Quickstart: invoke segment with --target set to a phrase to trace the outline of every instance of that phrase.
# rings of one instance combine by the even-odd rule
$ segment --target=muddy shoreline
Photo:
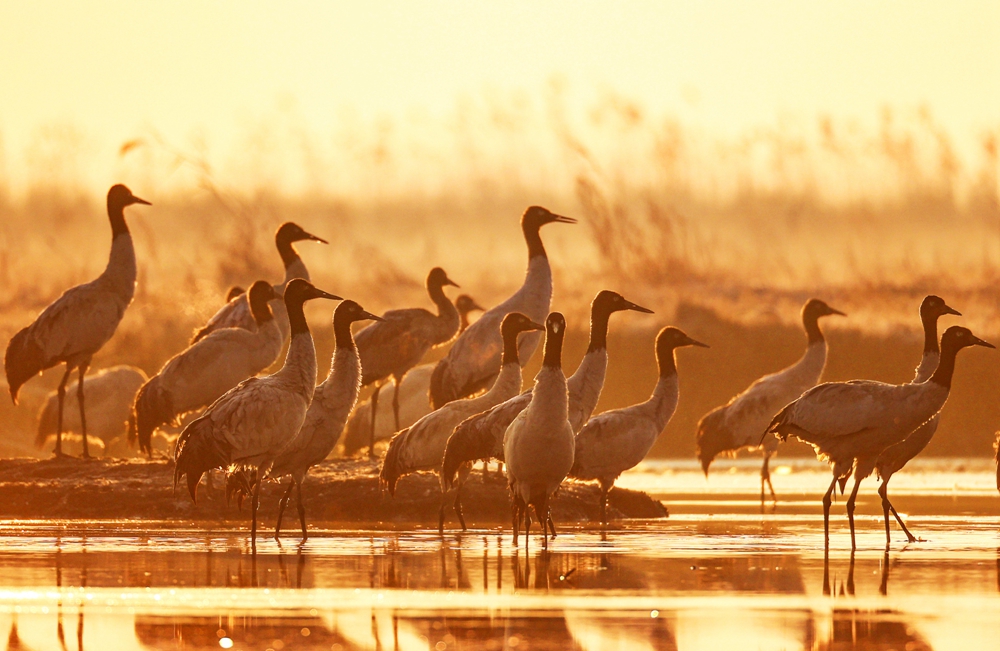
[[[248,514],[225,502],[221,477],[214,478],[215,488],[200,487],[197,504],[192,502],[184,485],[173,488],[173,463],[163,460],[96,460],[86,462],[74,459],[39,460],[25,458],[0,460],[0,518],[35,519],[131,519],[193,521],[245,521]],[[417,523],[431,526],[437,523],[441,495],[436,473],[418,473],[402,478],[393,497],[379,492],[377,462],[358,459],[330,460],[313,468],[303,485],[303,498],[310,523],[392,524]],[[506,483],[493,472],[485,480],[477,468],[463,490],[464,511],[468,525],[508,524],[510,509]],[[596,519],[599,491],[596,484],[565,482],[551,505],[556,522],[588,522]],[[615,488],[609,497],[612,517],[645,518],[667,517],[667,508],[642,492]],[[270,481],[262,488],[260,513],[265,522],[275,517],[282,487]],[[294,507],[286,513],[285,526],[298,527]],[[458,526],[453,513],[447,512],[449,526]]]

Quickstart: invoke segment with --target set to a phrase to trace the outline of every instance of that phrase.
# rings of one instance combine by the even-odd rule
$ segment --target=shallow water
[[[857,553],[852,558],[842,502],[834,508],[830,555],[825,559],[819,497],[828,480],[820,465],[792,463],[773,477],[782,502],[760,514],[756,462],[720,463],[707,483],[699,469],[681,464],[645,464],[620,482],[661,495],[672,511],[668,520],[618,522],[606,536],[592,527],[567,525],[545,553],[537,536],[518,550],[496,529],[439,535],[423,526],[388,532],[317,527],[307,542],[260,540],[256,556],[249,554],[246,531],[140,522],[0,522],[0,648],[23,649],[472,649],[978,649],[1000,648],[1000,506],[992,466],[984,461],[924,464],[892,480],[911,529],[924,540],[910,545],[894,527],[892,549],[887,556],[873,479],[862,487]]]

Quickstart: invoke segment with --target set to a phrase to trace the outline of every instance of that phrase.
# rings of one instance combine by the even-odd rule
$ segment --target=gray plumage
[[[708,346],[692,339],[676,328],[668,327],[662,329],[656,338],[655,353],[659,369],[659,378],[649,399],[636,405],[603,413],[590,419],[576,436],[574,463],[569,476],[583,480],[597,480],[601,487],[600,522],[607,522],[606,511],[607,496],[620,474],[634,467],[644,459],[675,412],[679,396],[679,386],[674,356],[676,348],[686,346]]]
[[[94,281],[71,288],[42,312],[31,325],[16,333],[9,343],[5,355],[5,369],[11,397],[16,405],[19,388],[32,377],[60,363],[65,363],[66,370],[59,387],[60,403],[65,393],[65,386],[72,370],[79,369],[79,379],[77,395],[83,422],[83,457],[89,457],[84,410],[85,375],[93,356],[114,334],[134,296],[137,269],[133,242],[124,218],[124,208],[137,203],[149,205],[147,201],[134,196],[128,188],[119,184],[108,190],[107,209],[112,229],[112,245],[108,263],[103,273]],[[56,454],[61,455],[61,425],[63,408],[58,408]]]
[[[552,276],[547,256],[539,234],[542,225],[553,222],[575,223],[574,219],[556,215],[541,207],[532,206],[522,215],[521,224],[529,255],[528,269],[522,287],[504,302],[488,310],[457,339],[445,358],[439,361],[433,372],[430,391],[432,404],[436,409],[451,401],[470,395],[490,386],[498,375],[503,345],[499,335],[499,326],[506,313],[519,312],[537,322],[542,321],[548,312],[552,294]],[[522,365],[527,363],[538,344],[541,335],[528,334],[519,342],[519,355]]]

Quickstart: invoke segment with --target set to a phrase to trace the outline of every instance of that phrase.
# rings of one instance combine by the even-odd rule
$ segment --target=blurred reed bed
[[[905,380],[921,349],[916,307],[924,293],[939,293],[967,316],[962,321],[987,338],[1000,333],[1000,199],[998,195],[1000,125],[959,146],[926,109],[884,111],[872,120],[787,120],[730,137],[707,134],[674,116],[652,116],[625,98],[605,93],[583,111],[570,112],[563,89],[555,83],[545,97],[485,95],[460,101],[452,115],[367,120],[347,111],[337,115],[333,132],[313,129],[296,115],[294,104],[263,113],[233,153],[213,151],[206,138],[173,144],[151,129],[109,151],[71,129],[45,131],[24,158],[30,181],[17,188],[0,179],[0,339],[6,340],[65,288],[96,276],[105,264],[109,237],[102,197],[110,182],[123,181],[155,205],[128,211],[140,262],[138,293],[115,338],[95,359],[95,366],[130,362],[153,374],[219,306],[229,285],[282,276],[272,232],[289,219],[332,241],[330,246],[302,242],[298,247],[317,284],[379,311],[401,306],[430,305],[421,287],[428,268],[439,265],[482,303],[491,305],[521,284],[525,253],[517,222],[525,206],[539,204],[582,219],[577,227],[550,226],[542,233],[555,271],[554,308],[566,312],[577,332],[568,348],[568,369],[585,350],[588,301],[601,287],[616,289],[658,312],[653,317],[628,316],[614,322],[610,376],[601,410],[643,400],[654,377],[651,343],[656,326],[673,321],[713,344],[712,354],[682,356],[682,404],[658,452],[689,455],[696,418],[759,376],[797,358],[802,346],[795,327],[801,302],[816,294],[851,314],[834,324],[829,377]],[[996,383],[996,360],[970,360],[978,385],[960,367],[955,400],[971,413],[970,420],[944,421],[930,451],[957,453],[949,429],[974,429],[971,453],[1000,423],[983,403]],[[329,305],[309,308],[322,361],[330,355]],[[107,161],[107,182],[97,183],[87,160]],[[2,411],[17,430],[32,419]],[[48,390],[59,380],[53,374],[34,386]]]

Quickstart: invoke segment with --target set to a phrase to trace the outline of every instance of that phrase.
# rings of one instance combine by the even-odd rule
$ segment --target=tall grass
[[[852,315],[843,327],[878,337],[898,337],[904,346],[918,340],[915,309],[923,293],[939,293],[966,315],[965,323],[986,337],[1000,332],[1000,304],[995,291],[1000,279],[1000,125],[959,146],[926,108],[884,111],[870,119],[785,120],[731,137],[714,136],[669,115],[650,115],[638,104],[608,93],[583,110],[571,110],[564,90],[554,83],[546,97],[490,94],[463,99],[445,118],[416,113],[402,119],[368,119],[345,111],[328,131],[313,129],[288,109],[274,110],[249,127],[236,152],[213,151],[208,137],[175,144],[151,130],[107,148],[67,125],[40,131],[25,159],[32,174],[23,188],[0,179],[0,335],[3,342],[65,288],[96,276],[106,262],[109,234],[103,212],[104,190],[84,182],[93,177],[89,157],[156,205],[128,210],[140,260],[139,291],[118,333],[95,364],[134,363],[153,373],[220,304],[226,287],[282,277],[272,238],[278,224],[289,219],[332,241],[329,247],[305,242],[298,247],[318,284],[376,310],[429,303],[421,287],[428,268],[438,264],[484,304],[496,302],[521,283],[525,255],[516,220],[527,205],[540,204],[582,219],[581,227],[549,226],[543,233],[555,271],[555,304],[583,331],[590,298],[602,287],[614,288],[658,311],[650,320],[631,320],[638,336],[678,317],[678,305],[698,306],[737,324],[792,323],[803,300],[818,294]],[[601,406],[615,406],[640,399],[647,389],[640,378]],[[321,333],[328,326],[329,308],[314,308],[310,316]],[[730,387],[719,385],[717,403],[729,398]],[[318,335],[322,355],[330,350],[328,339]]]

